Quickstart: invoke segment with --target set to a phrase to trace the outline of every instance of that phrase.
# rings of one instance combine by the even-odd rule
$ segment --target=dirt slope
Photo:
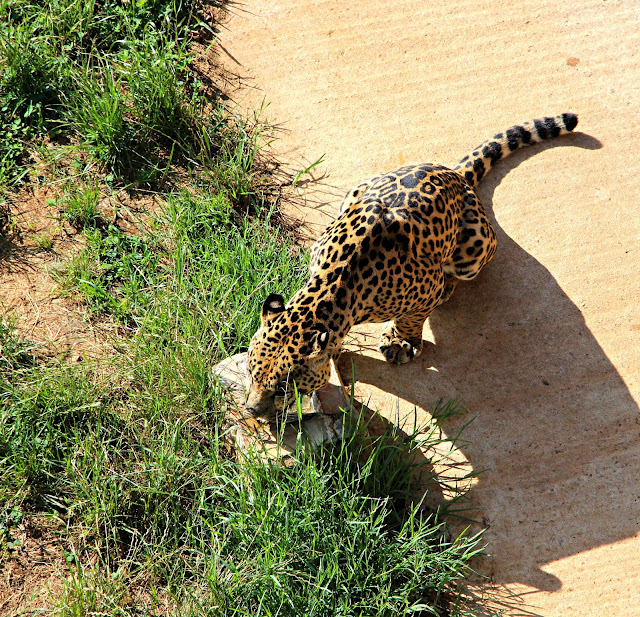
[[[393,419],[417,409],[420,418],[436,398],[459,398],[471,412],[446,427],[450,434],[475,415],[465,434],[467,465],[482,473],[471,494],[489,528],[486,535],[491,556],[482,566],[491,583],[478,588],[508,607],[507,615],[640,615],[640,203],[640,3],[627,1],[585,0],[581,2],[458,0],[443,3],[400,0],[393,2],[309,0],[250,0],[236,10],[222,36],[227,68],[244,78],[245,88],[234,95],[243,106],[269,101],[266,116],[282,128],[277,148],[293,167],[303,168],[324,154],[325,162],[313,171],[320,183],[302,185],[309,207],[302,210],[315,235],[337,208],[340,196],[358,180],[405,163],[427,161],[451,164],[485,138],[521,120],[569,111],[580,114],[578,133],[548,145],[520,151],[489,173],[478,193],[494,219],[500,242],[498,255],[476,281],[459,287],[451,301],[433,315],[423,336],[432,343],[419,360],[407,367],[388,367],[372,348],[355,355],[359,392]]]

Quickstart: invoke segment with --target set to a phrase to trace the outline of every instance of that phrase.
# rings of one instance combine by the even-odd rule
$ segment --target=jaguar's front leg
[[[424,323],[431,310],[407,314],[395,319],[385,330],[380,339],[379,348],[386,361],[397,364],[404,364],[421,354],[423,345],[422,332]]]

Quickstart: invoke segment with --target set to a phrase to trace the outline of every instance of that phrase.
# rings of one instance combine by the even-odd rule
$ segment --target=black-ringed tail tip
[[[481,144],[470,153],[463,157],[454,169],[460,173],[472,187],[476,187],[487,171],[500,160],[519,148],[555,138],[573,131],[577,125],[579,119],[575,113],[564,113],[554,117],[546,117],[525,122],[511,127],[504,132],[498,133]]]

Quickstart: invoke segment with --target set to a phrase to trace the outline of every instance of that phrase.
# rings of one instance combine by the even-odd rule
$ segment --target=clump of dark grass
[[[15,183],[24,177],[30,142],[46,134],[59,143],[69,142],[85,151],[111,174],[116,182],[139,185],[152,185],[164,180],[175,166],[188,171],[201,167],[215,157],[219,142],[217,117],[226,113],[219,101],[208,99],[189,70],[191,37],[197,32],[213,33],[205,24],[208,9],[221,3],[193,0],[160,0],[141,2],[82,2],[78,0],[58,0],[51,2],[18,0],[0,4],[0,111],[3,129],[0,133],[0,177],[4,185]]]

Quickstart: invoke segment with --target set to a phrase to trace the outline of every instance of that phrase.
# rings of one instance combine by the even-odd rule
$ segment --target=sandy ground
[[[561,3],[549,0],[452,0],[448,2],[291,0],[250,0],[236,8],[221,36],[227,69],[242,78],[244,88],[234,96],[246,109],[267,100],[266,117],[280,127],[276,150],[297,170],[325,157],[301,188],[308,205],[300,211],[314,234],[336,213],[340,196],[359,180],[405,163],[431,161],[450,165],[485,138],[521,120],[573,110],[581,116],[577,134],[515,154],[489,173],[478,192],[493,218],[500,244],[496,258],[474,282],[459,286],[451,301],[434,313],[423,335],[429,343],[422,357],[407,367],[388,367],[371,347],[354,354],[359,393],[392,419],[417,410],[420,419],[437,398],[458,398],[470,412],[444,426],[451,436],[468,420],[475,418],[465,432],[467,466],[481,474],[470,495],[488,529],[485,536],[491,556],[480,566],[489,580],[477,592],[491,596],[512,615],[577,616],[640,615],[640,208],[640,3],[629,0],[585,0]]]

